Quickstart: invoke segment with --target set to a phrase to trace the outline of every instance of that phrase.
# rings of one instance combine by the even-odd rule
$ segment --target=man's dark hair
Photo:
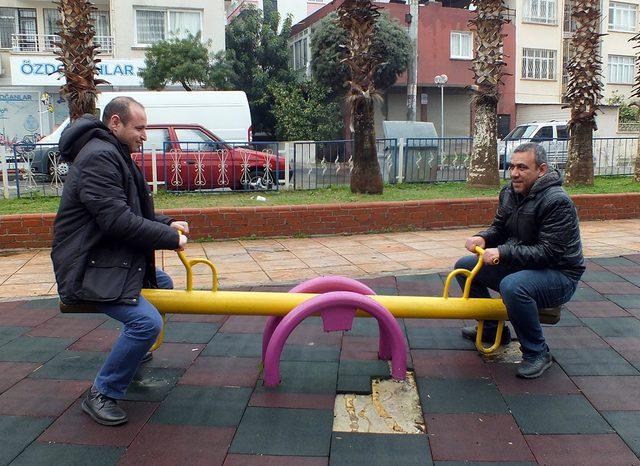
[[[538,167],[543,164],[547,164],[547,155],[545,149],[539,144],[531,142],[521,144],[515,148],[513,152],[524,153],[531,151],[535,154],[535,162]]]
[[[127,125],[130,119],[130,109],[131,105],[137,105],[142,108],[144,108],[144,106],[131,97],[122,96],[112,99],[105,107],[102,116],[102,121],[106,126],[113,115],[118,115],[123,124]]]

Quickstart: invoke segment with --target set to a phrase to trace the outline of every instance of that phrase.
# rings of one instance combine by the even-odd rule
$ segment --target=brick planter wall
[[[190,222],[191,231],[190,238],[226,239],[252,236],[261,237],[304,235],[325,235],[349,233],[365,233],[373,231],[399,231],[411,229],[435,229],[486,225],[494,215],[498,198],[481,198],[411,201],[403,202],[377,202],[353,204],[336,204],[297,206],[269,206],[234,208],[178,209],[163,210],[165,214]],[[0,215],[0,249],[50,247],[54,214]],[[601,195],[575,195],[573,199],[578,209],[581,220],[598,220],[640,218],[640,193]]]

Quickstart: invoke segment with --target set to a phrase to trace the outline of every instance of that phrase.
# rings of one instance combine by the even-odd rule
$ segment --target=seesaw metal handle
[[[474,268],[470,271],[466,269],[456,269],[449,273],[446,280],[443,293],[443,298],[448,300],[451,283],[454,277],[458,275],[462,275],[466,276],[462,299],[469,299],[470,290],[473,279],[476,277],[484,262],[484,257],[485,250],[479,246],[475,246],[475,251],[478,255],[478,260]],[[482,341],[484,326],[484,320],[478,320],[476,340],[475,344],[478,351],[484,354],[488,354],[494,352],[500,347],[501,339],[504,327],[504,321],[499,321],[496,331],[496,337],[494,343],[489,347],[485,347]]]

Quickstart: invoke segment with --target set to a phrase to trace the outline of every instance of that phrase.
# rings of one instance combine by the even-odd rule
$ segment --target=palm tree
[[[476,15],[470,22],[476,31],[477,49],[473,62],[472,69],[474,73],[474,102],[475,106],[474,123],[475,131],[468,176],[468,184],[473,186],[494,187],[499,186],[499,179],[497,153],[497,105],[500,97],[499,88],[503,75],[503,68],[506,64],[503,58],[503,44],[502,25],[509,21],[506,15],[507,7],[503,0],[478,0],[474,2],[476,7]]]
[[[570,135],[568,149],[568,157],[565,177],[567,185],[593,185],[594,181],[593,148],[593,132],[596,128],[595,113],[602,95],[601,71],[601,62],[599,50],[599,39],[603,35],[599,33],[600,11],[600,0],[582,0],[572,4],[571,20],[576,23],[576,29],[571,40],[571,47],[574,53],[568,63],[568,81],[565,98],[571,111],[569,126]]]
[[[634,86],[632,92],[632,97],[640,98],[640,55],[638,55],[635,60],[636,62],[636,77]],[[634,175],[634,179],[636,182],[640,182],[640,136],[637,145],[637,152],[635,160]],[[634,48],[640,48],[640,32],[631,38],[630,41],[635,43]],[[635,104],[640,107],[637,102]]]
[[[383,190],[382,178],[377,157],[374,122],[374,99],[380,98],[374,83],[374,74],[382,62],[372,52],[372,44],[375,22],[379,15],[380,7],[376,6],[369,0],[346,0],[338,9],[338,22],[348,34],[347,44],[343,45],[346,57],[341,61],[347,65],[349,77],[346,83],[348,87],[346,101],[350,109],[354,143],[353,152],[353,169],[351,175],[350,187],[352,193],[381,194]]]
[[[96,49],[100,47],[93,43],[95,32],[90,13],[97,10],[88,0],[58,0],[57,4],[61,19],[60,42],[55,44],[59,47],[55,54],[64,66],[62,72],[66,79],[66,83],[61,88],[61,96],[67,100],[71,121],[86,113],[95,114],[97,85],[107,82],[94,77],[99,73],[95,65],[101,61],[96,58]]]

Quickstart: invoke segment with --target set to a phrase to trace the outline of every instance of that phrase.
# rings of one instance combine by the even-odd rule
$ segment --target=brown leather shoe
[[[118,425],[128,422],[128,417],[125,411],[117,405],[116,400],[100,393],[92,386],[87,396],[82,403],[82,410],[92,418],[96,422],[103,425],[112,426]]]

